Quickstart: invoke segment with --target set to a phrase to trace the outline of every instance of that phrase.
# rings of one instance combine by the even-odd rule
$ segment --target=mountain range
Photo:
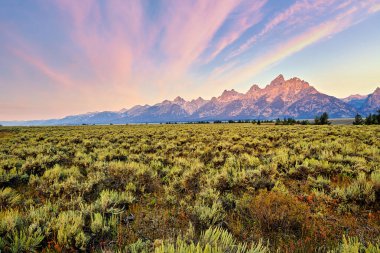
[[[70,116],[60,119],[25,121],[0,122],[3,125],[67,125],[90,124],[101,124],[150,123],[171,122],[176,121],[181,122],[192,121],[254,119],[271,119],[287,117],[292,117],[298,119],[311,119],[324,112],[328,112],[331,118],[352,118],[358,113],[366,115],[380,109],[380,87],[371,94],[367,95],[353,95],[341,99],[321,93],[307,82],[296,77],[286,80],[280,75],[264,88],[254,85],[245,93],[240,93],[234,90],[224,90],[220,96],[206,100],[200,97],[191,101],[187,101],[180,97],[176,97],[173,101],[165,100],[154,105],[138,105],[129,109],[125,109],[115,112],[109,111],[88,113],[79,115]]]

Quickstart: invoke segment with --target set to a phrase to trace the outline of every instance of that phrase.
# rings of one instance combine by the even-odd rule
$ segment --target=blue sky
[[[179,96],[189,99],[200,97],[208,98],[219,95],[224,89],[234,89],[245,93],[253,83],[263,87],[282,72],[287,79],[296,76],[305,80],[322,92],[339,97],[344,97],[353,94],[369,94],[380,84],[380,0],[313,0],[276,1],[272,0],[225,0],[216,2],[209,0],[176,1],[172,0],[117,0],[109,1],[83,0],[79,1],[63,0],[2,0],[0,7],[0,120],[42,119],[59,117],[91,111],[117,110],[139,104],[151,104]]]

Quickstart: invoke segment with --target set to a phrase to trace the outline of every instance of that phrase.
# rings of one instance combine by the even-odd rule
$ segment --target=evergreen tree
[[[329,117],[327,112],[325,112],[320,116],[318,117],[317,115],[315,118],[315,125],[330,125],[331,123],[329,120],[328,121]]]
[[[353,123],[353,125],[363,125],[364,123],[364,121],[361,115],[359,114],[358,113],[355,117],[355,119]]]
[[[327,112],[325,112],[321,115],[320,119],[321,125],[330,125],[331,123],[332,122],[328,121],[329,117]]]
[[[372,123],[372,114],[370,114],[366,117],[365,122],[366,125],[371,125]]]
[[[317,115],[314,120],[314,124],[316,125],[320,125],[320,119]]]

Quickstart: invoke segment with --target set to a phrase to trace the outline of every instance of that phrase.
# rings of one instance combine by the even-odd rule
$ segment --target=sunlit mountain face
[[[345,1],[339,0],[302,0],[286,1],[264,0],[225,0],[217,4],[212,0],[155,1],[91,0],[71,1],[67,0],[41,1],[0,1],[0,121],[49,119],[81,114],[83,119],[101,115],[107,122],[119,118],[142,120],[144,115],[165,115],[166,119],[188,119],[232,117],[267,117],[282,116],[303,117],[324,109],[331,109],[331,114],[340,117],[347,117],[358,112],[370,113],[379,105],[378,92],[373,92],[380,84],[380,34],[377,29],[380,22],[380,0]],[[308,81],[313,86],[297,80],[272,79],[280,73],[287,77],[298,76]],[[346,98],[354,93],[361,95]],[[98,113],[83,114],[90,111]]]

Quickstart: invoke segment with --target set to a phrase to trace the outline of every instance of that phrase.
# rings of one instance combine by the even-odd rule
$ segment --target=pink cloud
[[[68,87],[72,87],[73,83],[67,76],[63,75],[57,71],[48,66],[43,60],[38,57],[33,56],[25,53],[17,49],[11,49],[12,52],[17,56],[26,62],[32,65],[42,73],[48,77],[53,81],[58,84]]]
[[[369,0],[367,4],[369,6],[367,6],[369,14],[370,13],[374,13],[380,11],[380,1],[378,0]]]
[[[5,46],[10,52],[18,58],[22,60],[32,66],[41,73],[46,76],[57,84],[63,87],[73,87],[74,82],[66,75],[50,66],[44,59],[25,39],[9,29],[2,28],[0,27],[3,33],[12,43]],[[20,71],[21,65],[17,65],[17,71],[22,74],[22,71]]]
[[[223,4],[215,4],[215,2],[199,0],[192,2],[182,2],[174,1],[168,6],[171,6],[166,17],[163,21],[165,28],[165,36],[163,40],[163,50],[173,63],[171,64],[178,66],[178,70],[184,71],[195,61],[208,45],[211,40],[218,29],[223,23],[232,10],[239,4],[239,1],[231,0],[224,1]]]
[[[188,74],[189,69],[195,64],[200,55],[208,46],[216,32],[234,8],[239,5],[240,1],[236,0],[227,0],[220,4],[216,4],[211,1],[195,0],[197,1],[173,1],[165,2],[164,13],[157,20],[154,25],[156,30],[152,30],[156,34],[155,41],[158,42],[160,52],[163,56],[161,60],[155,65],[151,65],[152,70],[150,74],[160,96],[164,97],[169,92],[173,92],[173,88],[184,90],[187,85],[191,83],[191,78]]]
[[[141,36],[143,15],[141,1],[113,1],[105,2],[105,9],[104,13],[100,14],[100,7],[97,2],[88,0],[82,1],[71,1],[61,0],[58,5],[62,10],[68,24],[67,29],[73,40],[81,49],[85,53],[86,59],[80,59],[78,55],[79,61],[85,61],[81,64],[89,63],[91,71],[93,71],[97,80],[95,83],[105,83],[116,86],[133,86],[132,69],[134,61],[146,50],[143,37]]]

